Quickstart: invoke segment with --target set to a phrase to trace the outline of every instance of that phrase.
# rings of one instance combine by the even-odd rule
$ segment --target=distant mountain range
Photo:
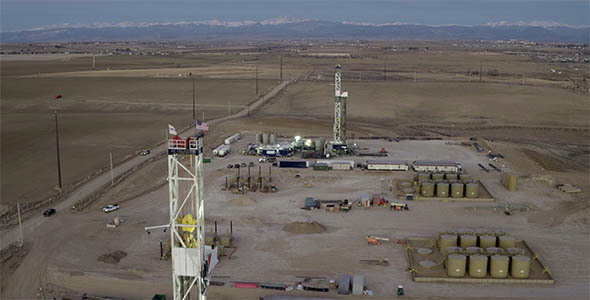
[[[131,22],[109,23],[52,25],[28,30],[5,32],[0,32],[0,40],[4,43],[33,42],[73,42],[96,41],[197,41],[252,40],[311,39],[366,39],[381,40],[388,39],[467,40],[507,40],[511,39],[544,42],[558,42],[589,43],[590,26],[572,26],[549,22],[500,22],[469,26],[461,25],[430,25],[395,23],[378,24],[362,23],[321,21],[298,18],[280,17],[259,22],[253,21],[222,21],[216,20],[192,22],[157,23],[135,23]]]

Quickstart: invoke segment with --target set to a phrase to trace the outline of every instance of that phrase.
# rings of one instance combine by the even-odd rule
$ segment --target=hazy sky
[[[573,25],[589,25],[589,0],[361,0],[221,0],[0,0],[1,31],[6,31],[32,28],[47,25],[69,23],[80,23],[85,24],[101,22],[113,23],[126,21],[139,22],[161,22],[198,21],[216,19],[227,21],[250,20],[259,21],[280,16],[303,17],[317,20],[367,22],[374,23],[397,22],[414,23],[435,25],[440,24],[453,24],[470,25],[501,21],[549,21]]]

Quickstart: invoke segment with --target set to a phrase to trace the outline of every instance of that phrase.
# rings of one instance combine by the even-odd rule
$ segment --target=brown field
[[[378,299],[390,299],[397,284],[405,285],[409,299],[588,299],[590,183],[590,105],[587,86],[590,73],[584,65],[549,63],[535,59],[527,52],[568,53],[565,49],[543,46],[531,50],[491,44],[411,41],[394,43],[399,51],[391,51],[392,43],[376,42],[370,46],[336,42],[289,44],[258,43],[207,46],[189,44],[180,56],[97,56],[97,70],[89,71],[91,57],[6,60],[1,65],[2,204],[8,209],[18,202],[40,201],[50,195],[56,183],[53,105],[59,109],[64,183],[73,183],[108,165],[108,153],[113,152],[116,164],[162,141],[167,124],[188,127],[192,118],[192,82],[186,76],[190,71],[197,80],[197,118],[204,110],[207,121],[227,116],[229,99],[235,114],[254,101],[254,65],[259,65],[260,95],[279,84],[278,57],[283,56],[283,78],[296,80],[274,98],[244,116],[215,124],[205,138],[206,153],[236,131],[244,136],[230,156],[205,165],[205,194],[207,229],[217,220],[223,233],[232,219],[238,249],[232,259],[223,258],[213,274],[227,285],[208,289],[209,299],[253,299],[277,292],[260,290],[243,291],[229,287],[230,281],[252,281],[293,284],[301,276],[323,276],[332,280],[342,273],[362,273]],[[25,251],[1,266],[2,299],[29,299],[44,286],[45,296],[78,298],[84,291],[92,295],[145,299],[158,292],[171,296],[170,261],[159,261],[158,241],[170,238],[166,232],[144,233],[143,227],[168,222],[168,188],[165,181],[165,160],[154,153],[154,161],[142,164],[111,187],[98,189],[94,202],[81,211],[61,210],[53,217],[42,219],[39,211],[30,212],[25,223]],[[392,174],[336,171],[320,173],[311,170],[273,169],[273,181],[280,191],[275,194],[250,193],[238,196],[220,189],[226,176],[231,178],[235,171],[225,168],[229,164],[258,160],[239,153],[257,132],[270,130],[286,136],[330,137],[333,117],[333,67],[343,64],[343,88],[348,90],[348,131],[353,136],[440,136],[444,141],[412,141],[354,140],[370,150],[388,149],[394,159],[444,159],[460,161],[468,173],[484,183],[499,205],[534,205],[534,210],[509,216],[491,211],[471,212],[464,208],[474,203],[412,202],[410,212],[392,212],[384,208],[354,209],[349,214],[299,210],[306,196],[324,199],[355,198],[380,190],[379,178],[410,180],[411,171]],[[556,285],[546,286],[452,284],[411,282],[406,255],[402,246],[367,247],[364,235],[373,234],[402,239],[412,236],[434,236],[441,230],[480,228],[503,230],[527,241],[551,269]],[[519,192],[509,192],[499,183],[499,172],[483,173],[476,164],[488,164],[487,148],[507,157],[496,164],[519,174]],[[584,189],[582,194],[568,195],[530,179],[537,175],[549,176],[557,183],[572,183]],[[318,222],[326,232],[300,235],[283,231],[284,227],[296,222]],[[128,254],[116,264],[105,264],[97,258],[119,250]],[[475,135],[486,149],[484,154],[458,144]],[[359,259],[389,258],[391,267],[361,265]],[[350,53],[352,58],[308,57],[304,53]],[[110,202],[123,205],[116,214],[104,215],[99,209]],[[116,215],[126,221],[114,231],[104,227]],[[296,291],[286,294],[321,297],[327,294]],[[304,186],[295,174],[313,181],[313,188]],[[14,228],[2,232],[3,236],[16,237]],[[60,92],[65,98],[55,102],[51,97]],[[408,45],[422,48],[419,52],[407,51]],[[388,81],[382,80],[386,64]],[[386,193],[387,199],[394,200],[394,193]],[[550,69],[563,71],[559,76]]]

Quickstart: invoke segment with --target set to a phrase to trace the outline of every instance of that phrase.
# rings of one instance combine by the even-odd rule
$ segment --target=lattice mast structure
[[[171,257],[172,263],[173,300],[184,300],[189,299],[196,294],[196,300],[205,300],[207,265],[204,253],[204,237],[205,231],[203,189],[203,134],[185,139],[168,139],[168,171],[170,218]],[[195,292],[191,293],[194,287]]]
[[[346,120],[347,104],[348,92],[341,89],[341,65],[337,65],[335,75],[335,113],[334,120],[333,133],[334,143],[340,145],[346,144]]]

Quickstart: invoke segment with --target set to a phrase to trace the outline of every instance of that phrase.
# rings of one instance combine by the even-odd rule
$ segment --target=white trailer
[[[366,166],[367,170],[388,171],[408,171],[409,167],[408,162],[404,161],[379,160],[368,160]]]
[[[228,145],[240,139],[240,137],[241,137],[239,133],[237,133],[225,139],[225,144]]]
[[[213,155],[215,155],[221,157],[225,156],[230,153],[231,149],[229,145],[227,145],[223,144],[219,146],[212,151]]]
[[[413,167],[414,171],[419,172],[444,172],[459,173],[463,170],[461,164],[453,161],[413,161]]]

